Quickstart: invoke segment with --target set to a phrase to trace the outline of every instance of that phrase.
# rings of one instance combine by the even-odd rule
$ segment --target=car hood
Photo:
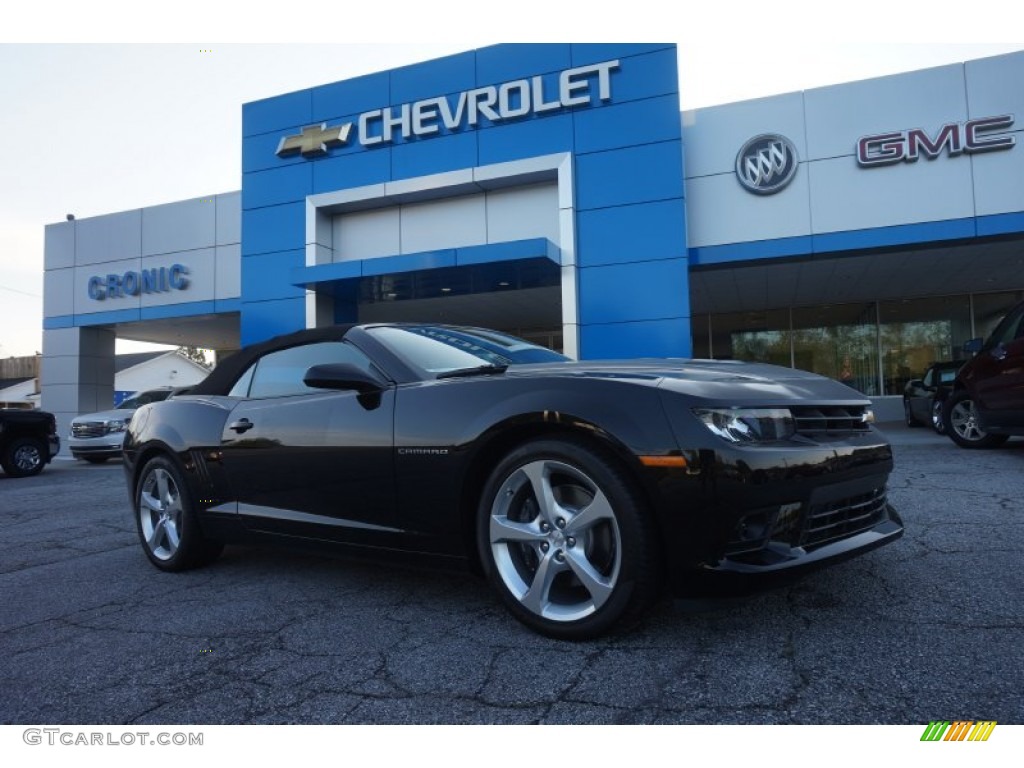
[[[93,422],[99,421],[122,420],[128,421],[135,412],[131,409],[112,409],[110,410],[81,415],[72,419],[72,423]]]
[[[857,404],[867,403],[867,398],[862,393],[833,379],[801,370],[760,363],[671,358],[667,359],[609,360],[519,365],[509,367],[506,376],[545,376],[556,375],[586,378],[617,379],[711,399],[736,400],[738,396],[761,401],[826,400]]]

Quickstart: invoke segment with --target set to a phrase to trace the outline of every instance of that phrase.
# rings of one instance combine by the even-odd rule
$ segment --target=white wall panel
[[[142,214],[140,209],[126,212],[112,214],[79,220],[75,222],[76,238],[76,265],[84,265],[118,261],[141,255],[141,228]]]
[[[955,64],[921,71],[808,90],[804,94],[806,116],[808,160],[854,155],[857,140],[862,136],[919,127],[933,132],[943,123],[966,120],[967,112],[963,64]]]
[[[220,245],[231,244],[239,244],[241,240],[241,192],[236,192],[216,195],[216,244]]]
[[[70,267],[74,266],[75,252],[75,222],[65,221],[45,226],[44,255],[44,269],[53,269]],[[50,314],[60,314],[59,310]]]
[[[1024,211],[1024,132],[1015,132],[1017,144],[1009,150],[971,155],[970,161],[973,167],[975,210],[978,216]]]
[[[541,185],[489,192],[486,197],[486,241],[492,243],[543,237],[557,244],[560,240],[559,229],[558,185],[553,183]]]
[[[395,255],[401,253],[400,226],[400,211],[398,207],[345,214],[334,217],[334,229],[333,236],[335,261],[349,261]]]
[[[214,300],[215,296],[215,248],[204,249],[146,257],[141,260],[141,268],[145,270],[165,268],[169,270],[173,264],[181,264],[189,270],[187,275],[188,283],[187,288],[141,294],[141,307],[163,306],[198,301]]]
[[[241,251],[240,244],[218,246],[215,250],[215,299],[222,299],[238,298],[241,294],[240,274],[241,270]]]
[[[142,252],[143,256],[162,254],[213,246],[216,238],[216,200],[211,196],[162,205],[154,206],[142,209]]]
[[[74,311],[75,315],[140,308],[140,296],[123,296],[98,300],[90,298],[88,292],[88,284],[91,277],[96,276],[105,281],[107,274],[115,274],[121,276],[128,271],[139,271],[141,259],[135,258],[76,267],[74,282]]]
[[[971,118],[989,117],[1009,113],[1016,117],[1015,129],[1024,129],[1024,56],[1024,51],[1016,53],[972,61],[965,64],[966,76],[967,97]]]
[[[688,242],[690,247],[698,247],[804,235],[810,234],[811,223],[808,196],[809,181],[806,164],[801,164],[792,182],[781,192],[767,196],[756,195],[746,192],[732,173],[687,180],[686,198]]]
[[[401,206],[401,253],[412,253],[462,246],[486,244],[487,240],[486,216],[484,194],[479,194],[425,203]]]
[[[950,158],[944,156],[932,161],[921,161],[867,169],[858,167],[853,157],[842,157],[808,164],[811,192],[811,220],[814,233],[831,232],[969,217],[974,215],[971,181],[971,161],[965,156]]]
[[[803,93],[797,92],[686,112],[682,114],[683,139],[686,149],[685,178],[733,172],[737,153],[749,139],[764,133],[779,133],[792,141],[802,161],[807,158],[807,152],[803,108]]]
[[[75,283],[75,271],[72,267],[67,269],[47,269],[44,274],[44,295],[46,299],[46,305],[47,313],[51,316],[69,315],[73,312]]]

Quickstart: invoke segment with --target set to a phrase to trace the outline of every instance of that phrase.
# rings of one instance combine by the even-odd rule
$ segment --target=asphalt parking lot
[[[884,424],[896,447],[897,464],[890,495],[908,529],[902,541],[777,591],[726,601],[664,601],[640,628],[627,635],[577,645],[545,639],[517,625],[476,578],[248,548],[231,548],[210,568],[175,576],[150,567],[137,543],[119,461],[97,467],[60,459],[36,478],[0,481],[0,722],[150,724],[189,723],[924,723],[937,719],[985,719],[1024,724],[1024,439],[996,451],[967,452],[929,431]]]

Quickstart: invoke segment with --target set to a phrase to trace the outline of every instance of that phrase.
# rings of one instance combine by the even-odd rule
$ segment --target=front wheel
[[[39,474],[47,462],[48,449],[44,443],[37,439],[26,437],[12,439],[2,458],[2,465],[5,472],[12,477],[26,477]]]
[[[206,538],[202,532],[180,471],[170,458],[157,455],[146,463],[139,477],[135,495],[135,509],[138,535],[146,555],[155,566],[165,571],[180,571],[203,565],[215,559],[221,552],[223,544]]]
[[[995,447],[1002,444],[1009,438],[1005,435],[998,435],[985,432],[978,423],[977,411],[971,395],[964,389],[950,395],[945,404],[943,412],[943,420],[950,438],[958,445],[965,448],[986,448]]]
[[[659,568],[658,554],[648,510],[628,477],[608,457],[573,439],[534,441],[513,451],[493,470],[481,497],[477,530],[479,551],[486,575],[511,613],[525,625],[552,638],[577,640],[594,638],[614,628],[625,628],[638,620],[657,595]]]

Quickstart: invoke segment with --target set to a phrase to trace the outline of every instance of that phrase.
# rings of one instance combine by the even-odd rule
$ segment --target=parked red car
[[[1024,435],[1024,302],[1020,302],[1008,313],[987,340],[973,339],[964,345],[965,352],[977,354],[962,367],[954,382],[952,391],[945,403],[944,418],[950,438],[963,448],[988,448],[1000,445],[1013,435]]]

